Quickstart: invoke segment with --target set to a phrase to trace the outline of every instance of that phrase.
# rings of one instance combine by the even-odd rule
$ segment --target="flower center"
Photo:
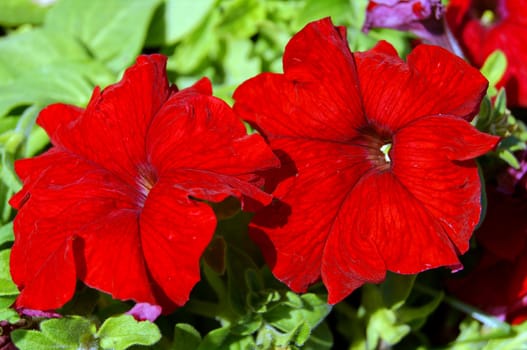
[[[488,27],[500,21],[507,16],[507,10],[505,6],[505,1],[501,0],[481,0],[474,3],[472,12],[473,16],[477,17],[483,26]]]
[[[392,147],[392,143],[386,143],[380,147],[380,150],[384,156],[385,161],[388,163],[392,162],[389,156],[389,151],[390,151]]]
[[[365,152],[364,154],[366,158],[371,164],[372,166],[380,171],[388,170],[392,165],[392,159],[390,156],[390,152],[393,146],[391,135],[387,132],[382,132],[371,126],[369,126],[361,130],[361,136],[353,140],[352,143],[363,148]]]
[[[158,181],[156,172],[154,168],[148,164],[143,164],[138,167],[138,175],[136,181],[138,192],[138,196],[137,201],[139,206],[142,208],[150,191],[156,183]]]

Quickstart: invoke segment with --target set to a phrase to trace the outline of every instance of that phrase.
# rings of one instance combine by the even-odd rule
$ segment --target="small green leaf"
[[[5,309],[9,307],[13,304],[16,299],[16,296],[0,296],[0,309]]]
[[[400,324],[394,311],[387,309],[379,309],[372,314],[368,323],[367,332],[367,342],[370,347],[373,344],[378,344],[379,339],[382,339],[386,342],[391,345],[397,344],[400,340],[410,332],[410,327],[405,324]]]
[[[202,342],[198,348],[198,350],[243,350],[256,349],[256,345],[252,336],[244,336],[236,335],[231,333],[229,327],[221,327],[223,328],[216,329],[210,332],[204,337]]]
[[[13,222],[10,222],[0,227],[0,246],[5,243],[8,242],[12,242],[14,239],[13,226]],[[1,267],[0,270],[1,272]]]
[[[0,320],[4,320],[11,324],[13,324],[20,320],[20,316],[19,315],[15,310],[11,309],[5,309],[1,307],[0,308]]]
[[[499,158],[503,160],[509,164],[512,167],[519,170],[520,166],[519,162],[517,159],[514,155],[513,153],[506,149],[505,149],[498,151]]]
[[[174,336],[174,340],[172,344],[171,350],[196,350],[201,342],[201,335],[192,325],[183,323],[179,323],[175,325]]]
[[[492,96],[496,95],[497,91],[495,88],[496,84],[500,81],[507,68],[507,59],[504,53],[499,50],[495,50],[492,54],[488,56],[484,64],[481,69],[481,73],[486,77],[489,82],[489,89],[494,88],[490,94]]]
[[[18,288],[11,279],[9,265],[10,267],[9,260],[11,249],[6,249],[1,251],[0,252],[0,296],[13,296],[19,294]]]
[[[402,306],[405,302],[412,289],[415,279],[416,275],[404,275],[393,273],[388,273],[384,282],[380,285],[380,289],[383,297],[384,303],[387,308],[393,309],[397,309]]]
[[[161,335],[159,329],[154,323],[147,321],[137,321],[130,315],[122,315],[108,318],[102,325],[96,334],[100,339],[100,346],[104,349],[112,349],[116,350],[125,349],[133,345],[152,345],[156,343],[161,339]]]

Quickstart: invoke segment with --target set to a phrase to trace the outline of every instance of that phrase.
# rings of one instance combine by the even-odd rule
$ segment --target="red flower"
[[[446,14],[447,21],[454,34],[460,42],[468,58],[474,65],[481,67],[489,55],[497,49],[502,50],[506,56],[508,61],[507,71],[497,86],[506,88],[508,101],[511,106],[527,107],[527,48],[524,39],[527,35],[527,0],[503,0],[491,1],[469,0],[450,0]]]
[[[475,115],[487,84],[478,71],[444,49],[422,45],[409,54],[407,64],[399,58],[392,46],[383,42],[370,51],[353,55],[349,50],[344,27],[334,27],[328,18],[308,25],[289,42],[284,55],[284,74],[264,73],[244,83],[235,92],[235,112],[258,127],[276,152],[282,155],[283,167],[296,169],[296,174],[279,184],[274,191],[275,203],[256,214],[252,224],[253,235],[262,245],[276,277],[296,291],[303,291],[320,277],[329,291],[329,302],[335,304],[364,283],[382,281],[387,270],[409,274],[444,265],[459,265],[457,254],[468,250],[468,241],[480,216],[480,183],[474,158],[493,148],[499,139],[479,132],[467,122]]]
[[[268,203],[271,197],[255,186],[259,179],[253,171],[276,166],[278,161],[259,135],[247,136],[243,125],[224,102],[211,96],[211,84],[205,78],[190,88],[179,91],[168,83],[165,70],[166,59],[160,55],[140,56],[136,64],[125,72],[122,81],[101,91],[96,88],[86,110],[63,104],[52,105],[41,112],[37,122],[49,133],[53,147],[41,156],[16,162],[15,169],[25,185],[9,202],[19,210],[14,223],[15,239],[11,257],[11,270],[14,281],[22,289],[16,305],[36,309],[53,309],[61,306],[73,296],[77,279],[116,298],[161,305],[164,313],[185,303],[193,286],[200,279],[199,258],[212,237],[216,224],[214,212],[204,201],[219,202],[229,196],[241,197],[242,203],[255,202]]]
[[[481,258],[476,267],[461,279],[452,280],[449,286],[452,292],[465,301],[505,320],[515,323],[520,323],[527,318],[527,223],[524,216],[527,211],[527,199],[524,193],[520,196],[502,193],[489,186],[487,191],[488,205],[486,217],[481,227],[476,231],[475,235],[482,251]]]

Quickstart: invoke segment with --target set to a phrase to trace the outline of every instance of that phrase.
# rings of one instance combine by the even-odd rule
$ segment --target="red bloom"
[[[480,183],[474,158],[493,148],[499,139],[479,132],[467,122],[475,115],[487,84],[478,71],[444,49],[422,45],[409,54],[407,64],[399,58],[392,46],[383,42],[371,51],[355,54],[349,51],[344,27],[334,27],[328,18],[308,25],[289,42],[284,55],[284,74],[264,73],[244,83],[235,93],[235,111],[248,121],[256,125],[277,153],[282,155],[284,167],[296,169],[296,174],[279,184],[273,192],[277,200],[256,215],[252,223],[253,235],[262,245],[276,277],[296,291],[302,291],[321,277],[329,292],[329,302],[335,304],[364,283],[382,281],[387,270],[409,274],[444,265],[459,265],[457,253],[466,251],[471,234],[480,217]]]
[[[487,215],[481,227],[476,231],[475,235],[482,251],[481,259],[473,270],[463,278],[451,281],[450,288],[460,298],[490,313],[513,323],[520,323],[527,318],[527,223],[524,216],[527,211],[527,199],[525,195],[517,196],[501,193],[489,187]]]
[[[242,202],[255,201],[267,204],[272,198],[255,186],[259,179],[253,171],[276,166],[278,161],[259,135],[247,136],[243,125],[224,102],[211,96],[211,84],[205,78],[190,88],[179,91],[168,83],[165,70],[166,59],[160,55],[140,56],[136,64],[125,72],[122,81],[101,91],[96,88],[86,110],[63,104],[52,105],[41,112],[37,122],[49,133],[53,147],[41,156],[16,162],[15,167],[25,186],[9,202],[19,211],[14,223],[15,239],[11,257],[11,270],[14,281],[22,289],[16,305],[37,309],[53,309],[61,306],[73,296],[77,279],[116,298],[161,305],[165,313],[185,303],[193,286],[200,279],[199,260],[215,229],[216,219],[213,211],[204,201],[219,202],[229,196],[241,198]]]
[[[447,21],[454,34],[458,39],[468,58],[474,65],[481,67],[488,56],[497,49],[502,50],[506,56],[508,61],[507,71],[498,85],[500,87],[505,86],[507,93],[508,101],[511,106],[527,107],[527,48],[524,39],[527,35],[527,0],[503,0],[491,1],[469,0],[450,0],[446,14]],[[493,18],[488,17],[487,14],[492,14]]]

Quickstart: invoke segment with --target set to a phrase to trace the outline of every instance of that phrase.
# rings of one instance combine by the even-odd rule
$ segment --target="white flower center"
[[[389,156],[389,151],[390,151],[392,147],[392,143],[387,143],[380,147],[380,151],[383,153],[385,161],[388,163],[392,162]]]

